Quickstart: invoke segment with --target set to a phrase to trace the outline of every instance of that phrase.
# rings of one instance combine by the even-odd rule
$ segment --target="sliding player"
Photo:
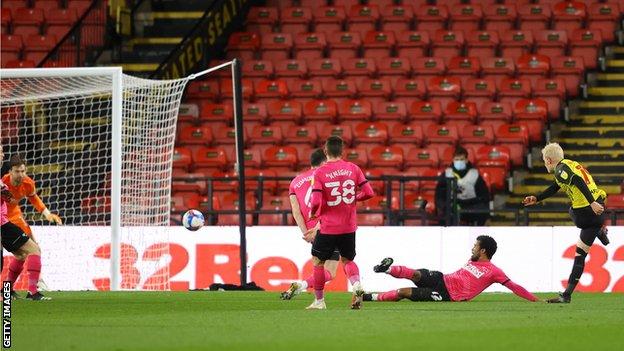
[[[8,251],[13,253],[14,257],[9,266],[9,279],[13,284],[18,276],[16,274],[11,281],[12,270],[11,266],[17,261],[21,262],[20,267],[20,272],[24,264],[24,261],[28,261],[26,265],[28,273],[28,292],[26,298],[34,300],[50,300],[50,298],[42,295],[37,289],[41,268],[41,254],[38,244],[32,239],[28,237],[21,228],[9,221],[9,203],[15,200],[8,186],[0,179],[0,230],[2,246]],[[15,291],[11,291],[11,296],[14,300],[19,297]],[[4,155],[0,149],[0,163]]]
[[[18,227],[34,241],[35,241],[31,228],[26,221],[20,208],[19,202],[24,198],[28,198],[29,202],[49,221],[62,226],[62,221],[59,216],[50,212],[37,194],[34,182],[31,178],[26,175],[26,167],[24,162],[18,155],[14,155],[10,160],[9,164],[10,168],[9,173],[2,178],[3,183],[7,185],[13,199],[7,205],[9,221]],[[8,280],[14,283],[22,272],[26,257],[21,258],[16,256],[9,262],[9,267]],[[38,277],[36,282],[42,286],[46,286]]]
[[[584,270],[585,259],[594,241],[597,237],[604,245],[608,245],[607,230],[605,226],[604,202],[606,198],[606,194],[604,190],[598,188],[592,177],[582,165],[577,162],[564,158],[564,153],[560,145],[556,143],[549,143],[542,150],[543,159],[548,173],[554,173],[554,183],[537,196],[527,196],[523,201],[524,206],[530,206],[553,195],[563,188],[571,201],[571,207],[568,212],[576,226],[581,229],[580,238],[577,243],[575,259],[566,290],[557,297],[549,299],[548,303],[570,303],[572,294]]]
[[[324,299],[325,273],[324,264],[331,257],[338,248],[345,273],[353,288],[352,309],[360,309],[364,292],[360,283],[359,270],[353,259],[355,258],[355,233],[357,225],[356,203],[374,197],[374,192],[360,168],[355,164],[342,160],[342,156],[344,144],[340,137],[332,136],[327,139],[324,149],[328,161],[314,172],[311,197],[311,219],[320,218],[320,230],[314,240],[311,251],[314,265],[314,282],[315,300],[307,309],[326,309]]]
[[[318,220],[312,220],[308,217],[310,214],[310,200],[312,188],[311,183],[314,170],[326,162],[326,157],[322,149],[317,149],[311,154],[310,159],[311,168],[295,177],[290,184],[290,199],[292,214],[306,242],[313,242],[320,227]],[[306,279],[298,282],[293,282],[287,290],[280,295],[283,300],[288,300],[304,291],[308,288],[313,286],[314,280],[313,274]],[[325,269],[324,273],[326,283],[335,278],[338,265],[338,261],[340,257],[339,253],[336,249],[331,257],[324,264]]]
[[[497,283],[504,285],[515,294],[527,300],[534,302],[540,300],[520,285],[511,281],[504,272],[490,261],[497,249],[497,243],[492,237],[483,235],[477,238],[472,250],[472,255],[469,262],[457,271],[453,273],[445,275],[438,271],[430,271],[426,269],[415,270],[404,266],[392,266],[393,258],[386,258],[378,265],[373,268],[376,273],[386,273],[396,278],[410,279],[417,287],[413,288],[403,288],[382,293],[364,294],[364,301],[398,301],[405,298],[415,301],[469,301],[475,297],[492,284]]]

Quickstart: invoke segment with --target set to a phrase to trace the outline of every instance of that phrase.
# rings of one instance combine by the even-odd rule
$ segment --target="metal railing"
[[[38,63],[38,67],[77,67],[93,65],[96,59],[105,46],[107,38],[106,34],[107,16],[107,10],[102,0],[94,0],[69,31],[64,37],[60,38],[56,46]]]

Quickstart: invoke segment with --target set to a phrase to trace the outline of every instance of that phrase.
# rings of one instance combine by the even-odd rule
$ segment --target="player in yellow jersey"
[[[609,242],[605,225],[604,204],[606,197],[605,191],[598,188],[592,177],[582,165],[577,162],[564,158],[564,153],[560,145],[556,143],[549,143],[542,150],[543,158],[547,171],[554,174],[554,183],[537,196],[527,196],[523,201],[524,206],[530,206],[553,195],[563,188],[571,201],[570,216],[577,227],[581,229],[580,238],[577,243],[575,259],[566,290],[556,298],[549,299],[548,303],[569,303],[573,292],[584,270],[585,259],[596,237],[606,246]]]

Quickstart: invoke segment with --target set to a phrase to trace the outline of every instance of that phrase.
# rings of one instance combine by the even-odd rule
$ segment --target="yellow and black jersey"
[[[589,206],[591,202],[606,198],[606,194],[604,190],[598,188],[592,177],[589,173],[582,165],[575,161],[567,159],[564,159],[556,165],[554,172],[555,181],[559,188],[564,189],[572,204],[572,208],[579,208]]]

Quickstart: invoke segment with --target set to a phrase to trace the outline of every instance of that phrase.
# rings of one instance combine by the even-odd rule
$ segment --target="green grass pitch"
[[[504,350],[622,350],[624,343],[624,294],[575,294],[571,305],[552,305],[526,302],[510,294],[484,294],[467,303],[417,303],[406,301],[395,303],[366,303],[360,311],[349,310],[350,295],[346,293],[330,293],[326,298],[328,311],[307,311],[303,309],[312,301],[312,294],[301,295],[290,301],[280,301],[277,293],[259,292],[51,292],[52,301],[38,302],[19,300],[12,302],[12,350],[256,350]]]

